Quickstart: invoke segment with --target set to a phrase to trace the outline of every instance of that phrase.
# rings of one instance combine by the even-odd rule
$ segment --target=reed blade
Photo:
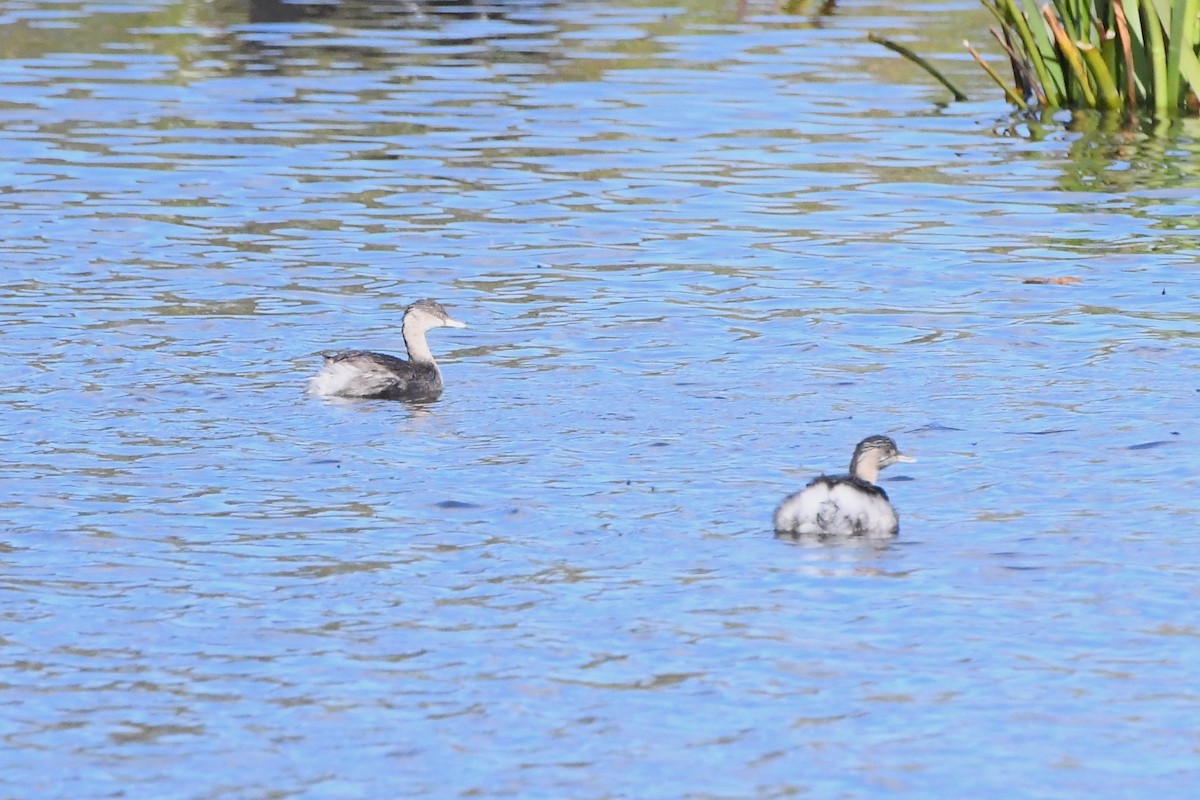
[[[1135,117],[1137,105],[1137,87],[1135,63],[1130,36],[1129,28],[1122,2],[1118,1],[1113,6],[1114,16],[1119,45],[1123,55],[1125,66],[1126,93],[1125,100],[1127,112],[1131,120]]]
[[[879,36],[873,33],[868,33],[868,39],[898,53],[924,69],[950,91],[956,101],[965,101],[969,99],[967,95],[962,92],[947,78],[938,70],[923,58],[908,48],[895,42]]]
[[[1061,76],[1057,72],[1057,64],[1053,63],[1053,71],[1044,59],[1042,50],[1025,14],[1014,0],[998,0],[1008,21],[1016,31],[1029,62],[1032,66],[1042,89],[1042,95],[1039,99],[1044,106],[1058,107],[1062,105],[1063,95]],[[1048,51],[1053,52],[1047,37],[1046,46]],[[1040,31],[1045,38],[1044,27],[1039,24]]]
[[[988,29],[1009,57],[1017,86],[1023,97],[1034,96],[1041,107],[1046,107],[1047,103],[1046,97],[1036,77],[1032,72],[1028,61],[1020,57],[1014,49],[1012,42],[1013,35],[1010,27],[1006,25],[1003,29],[1003,33],[995,28]]]
[[[1195,83],[1191,77],[1185,74],[1196,61],[1195,48],[1195,33],[1197,26],[1197,16],[1200,3],[1196,0],[1176,0],[1171,12],[1167,74],[1167,92],[1172,106],[1179,106],[1184,100],[1181,90],[1181,78],[1191,85],[1193,89],[1200,90],[1200,84]]]
[[[1096,86],[1098,105],[1100,109],[1109,111],[1121,109],[1121,99],[1114,79],[1105,62],[1102,54],[1098,48],[1093,45],[1083,42],[1075,42],[1076,46]]]
[[[1167,93],[1167,65],[1163,29],[1153,0],[1140,0],[1140,7],[1143,15],[1142,26],[1150,56],[1151,72],[1150,97],[1156,119],[1166,118],[1172,105]]]
[[[1184,103],[1193,107],[1200,101],[1200,59],[1193,53],[1182,53],[1180,63],[1180,69],[1182,77],[1188,87],[1184,92]]]
[[[1072,0],[1051,0],[1050,4],[1056,13],[1060,25],[1072,41],[1078,40],[1082,38],[1079,22],[1080,19],[1075,4]],[[1083,19],[1087,19],[1086,15]]]
[[[963,44],[970,53],[974,59],[1004,92],[1010,102],[1011,102],[1023,111],[1027,111],[1028,107],[1023,98],[1011,87],[1002,78],[982,57],[970,44],[968,40],[964,40]]]
[[[1053,8],[1048,3],[1042,7],[1042,14],[1054,34],[1057,43],[1062,54],[1075,78],[1087,107],[1096,108],[1098,103],[1097,99],[1088,79],[1088,75],[1079,52],[1075,45],[1061,25]]]

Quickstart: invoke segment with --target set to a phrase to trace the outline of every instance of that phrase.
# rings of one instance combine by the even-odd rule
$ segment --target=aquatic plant
[[[1184,112],[1200,113],[1200,0],[1053,0],[1037,8],[1033,0],[980,0],[999,23],[990,30],[1009,59],[1013,78],[1010,84],[967,42],[963,42],[973,57],[1018,108],[1090,108],[1108,112],[1124,111],[1132,119],[1139,109],[1149,109],[1157,119]],[[924,67],[945,84],[949,82],[926,63]],[[895,50],[894,44],[872,37]]]

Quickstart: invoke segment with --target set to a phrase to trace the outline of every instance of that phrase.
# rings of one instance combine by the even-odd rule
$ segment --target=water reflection
[[[974,742],[989,741],[994,764],[1020,764],[1023,794],[1170,796],[1187,783],[1198,642],[1179,621],[1200,569],[1189,552],[1199,510],[1186,414],[1195,398],[1195,131],[1188,122],[1158,138],[1049,120],[1039,135],[997,136],[1002,103],[947,105],[866,40],[867,29],[953,44],[974,24],[967,7],[842,6],[817,29],[767,3],[344,4],[273,22],[288,9],[205,2],[68,5],[34,2],[3,6],[0,130],[4,154],[0,452],[6,737],[0,764],[9,783],[46,795],[363,796],[435,796],[873,796],[882,785],[918,796],[1011,796],[1012,770],[980,770]],[[769,533],[775,502],[832,462],[865,430],[906,431],[923,464],[901,491],[902,536],[887,546],[789,546]],[[471,342],[438,350],[449,391],[434,405],[310,403],[300,392],[319,351],[338,341],[394,353],[404,306],[420,296],[443,297],[472,322]],[[1079,282],[1025,284],[1030,277],[1068,275]]]
[[[556,5],[551,2],[517,4],[513,6],[504,3],[485,0],[437,0],[431,3],[424,0],[396,0],[392,2],[377,2],[373,0],[340,0],[336,2],[326,2],[298,0],[250,0],[248,4],[249,21],[253,23],[290,23],[318,19],[386,27],[401,26],[405,27],[435,25],[442,18],[450,20],[477,19],[503,19],[513,11],[525,13],[538,5]]]
[[[1200,187],[1200,161],[1196,158],[1200,149],[1200,119],[1143,120],[1132,128],[1123,124],[1120,118],[1089,112],[1063,113],[1058,116],[1065,125],[1055,120],[1041,121],[1022,118],[1007,130],[1011,134],[1039,142],[1049,139],[1069,140],[1069,158],[1065,161],[1061,187],[1068,192],[1104,191],[1146,198],[1166,190],[1181,198]],[[1187,210],[1180,209],[1172,213],[1184,227],[1190,225],[1196,215]]]
[[[343,2],[290,2],[286,0],[251,0],[248,4],[249,19],[250,23],[287,23],[328,18],[336,14],[344,13],[350,4]],[[352,5],[362,6],[366,4],[356,3]]]

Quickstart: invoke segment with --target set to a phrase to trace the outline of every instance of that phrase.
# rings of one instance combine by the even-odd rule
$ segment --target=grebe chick
[[[308,393],[312,395],[347,398],[401,400],[434,400],[442,393],[444,383],[426,340],[426,331],[438,327],[466,328],[465,324],[451,318],[439,302],[422,298],[406,308],[402,323],[402,333],[409,360],[389,355],[365,351],[346,351],[324,355],[325,362],[320,372],[308,380]]]
[[[777,533],[798,536],[862,536],[870,538],[894,537],[898,531],[898,517],[883,489],[875,485],[880,470],[896,462],[913,462],[917,460],[899,452],[894,441],[887,436],[875,435],[862,440],[855,449],[851,462],[849,475],[817,477],[802,490],[786,497],[775,512],[774,523]]]

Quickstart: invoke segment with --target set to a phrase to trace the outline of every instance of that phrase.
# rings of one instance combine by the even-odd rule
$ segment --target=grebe
[[[426,341],[426,331],[438,327],[466,328],[465,324],[451,318],[440,303],[429,299],[415,301],[404,311],[402,333],[409,360],[367,351],[346,351],[324,355],[325,362],[321,371],[308,380],[308,393],[313,395],[348,398],[402,400],[434,400],[443,391],[443,379]]]
[[[818,476],[802,490],[786,497],[775,512],[774,522],[776,533],[800,536],[862,536],[870,538],[884,538],[894,536],[898,533],[898,518],[884,490],[874,484],[881,469],[897,462],[913,462],[917,460],[899,452],[894,441],[887,436],[875,435],[862,440],[855,449],[851,462],[849,476]]]

